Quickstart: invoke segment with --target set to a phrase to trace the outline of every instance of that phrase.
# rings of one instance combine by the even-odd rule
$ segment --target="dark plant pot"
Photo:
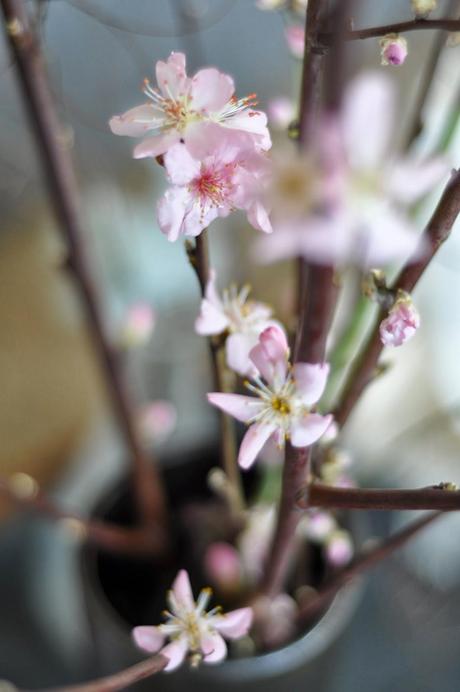
[[[267,692],[285,692],[288,685],[292,690],[309,689],[315,692],[325,692],[328,688],[328,680],[333,658],[340,648],[340,639],[351,620],[361,597],[362,583],[358,581],[341,590],[313,627],[297,640],[278,650],[251,657],[227,660],[218,666],[202,665],[196,671],[184,666],[174,673],[162,674],[136,684],[135,689],[144,690],[201,692],[205,690],[250,692],[262,689]],[[99,676],[115,672],[142,659],[142,655],[131,642],[131,629],[135,625],[161,622],[159,614],[164,606],[164,596],[177,570],[177,564],[160,568],[150,561],[103,554],[92,546],[83,548],[81,561],[83,584],[88,615],[93,635],[92,652],[94,657],[93,666]],[[207,470],[210,466],[207,455],[198,455],[189,464],[166,470],[165,475],[171,506],[175,508],[185,492],[188,497],[202,498]],[[99,506],[94,515],[127,524],[132,520],[130,498],[124,485]],[[203,584],[202,576],[197,573],[197,587]],[[180,547],[180,554],[187,550],[185,545]],[[249,477],[248,488],[254,480]]]

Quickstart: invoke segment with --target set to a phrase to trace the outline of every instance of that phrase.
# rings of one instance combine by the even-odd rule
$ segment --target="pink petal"
[[[237,609],[221,616],[216,617],[212,624],[226,639],[236,639],[245,636],[248,632],[251,626],[253,618],[253,612],[251,607]]]
[[[256,334],[246,334],[236,332],[227,337],[226,344],[226,358],[228,367],[242,376],[249,376],[254,373],[254,367],[249,357],[250,350],[257,344],[258,338]]]
[[[183,53],[172,52],[166,62],[160,60],[156,64],[156,77],[158,86],[163,94],[167,98],[176,98],[184,94],[188,91],[190,84],[190,80],[186,76],[186,59]]]
[[[200,173],[200,162],[193,158],[190,154],[185,145],[181,143],[176,143],[166,153],[164,157],[164,163],[168,177],[171,183],[175,185],[187,185]]]
[[[217,278],[216,271],[212,268],[210,268],[209,273],[209,279],[206,286],[205,291],[205,296],[207,300],[211,303],[216,306],[222,306],[222,303],[216,287]]]
[[[150,653],[157,652],[162,647],[165,637],[159,628],[154,626],[137,626],[132,631],[132,636],[136,645],[140,648]]]
[[[212,154],[222,139],[222,132],[223,128],[216,123],[212,122],[199,121],[189,124],[184,134],[185,143],[189,151],[194,158],[201,160]]]
[[[188,610],[193,609],[195,605],[189,577],[187,571],[182,569],[178,573],[172,585],[172,589],[174,597],[180,606]]]
[[[394,122],[395,108],[395,95],[391,80],[380,72],[370,71],[362,74],[353,80],[348,87],[345,93],[342,122],[345,145],[349,162],[353,168],[360,170],[377,168],[383,163],[388,147]]]
[[[157,203],[157,218],[161,232],[165,234],[170,242],[176,241],[179,237],[185,233],[184,221],[186,213],[193,201],[190,194],[186,188],[172,187],[167,190]]]
[[[294,447],[305,447],[311,445],[319,439],[327,429],[332,420],[332,415],[323,416],[315,413],[310,413],[292,422],[291,427],[291,442]]]
[[[259,201],[256,201],[248,208],[247,213],[247,217],[250,224],[257,230],[263,231],[265,233],[271,233],[273,229],[270,220],[266,207]]]
[[[301,396],[303,402],[306,406],[310,406],[316,403],[321,397],[324,391],[329,373],[329,364],[325,363],[320,364],[298,363],[294,365],[293,372],[297,390]]]
[[[204,556],[203,564],[207,576],[213,584],[224,590],[228,589],[233,590],[238,587],[241,579],[242,566],[240,556],[238,550],[231,544],[224,542],[216,542],[209,545]],[[215,626],[213,621],[212,626]]]
[[[263,408],[264,404],[257,398],[237,394],[215,393],[208,393],[207,396],[209,402],[235,418],[242,422],[247,422]]]
[[[280,384],[286,379],[289,350],[287,340],[283,330],[275,324],[263,330],[259,337],[259,342],[250,352],[249,356],[255,366],[267,383],[272,384]]]
[[[261,149],[266,150],[270,149],[271,145],[271,140],[267,126],[267,116],[261,111],[249,109],[239,112],[235,116],[226,119],[222,125],[228,128],[244,131],[256,136],[256,142]]]
[[[160,653],[169,659],[169,662],[164,669],[165,672],[171,672],[180,666],[184,659],[188,649],[188,642],[186,636],[181,636],[161,649]]]
[[[201,635],[201,648],[204,655],[204,662],[208,664],[214,664],[223,660],[227,654],[227,647],[223,638],[218,632],[206,632]]]
[[[235,89],[233,79],[228,75],[224,74],[213,68],[208,68],[198,71],[192,80],[191,93],[192,102],[194,110],[211,112],[222,110],[230,100],[234,93]]]
[[[215,305],[205,298],[201,301],[200,313],[195,322],[195,331],[201,335],[212,335],[221,333],[229,326],[229,321],[222,308]]]
[[[133,154],[135,159],[139,159],[149,157],[156,157],[164,153],[172,146],[180,140],[180,134],[175,130],[168,133],[156,136],[149,137],[135,147]]]
[[[217,207],[210,205],[207,209],[202,207],[195,199],[194,204],[187,211],[184,218],[182,231],[184,235],[194,237],[200,234],[204,228],[208,227],[213,220],[218,217],[221,210]]]
[[[387,177],[387,189],[392,198],[403,204],[410,204],[416,201],[431,191],[449,172],[450,168],[447,161],[444,158],[438,157],[427,161],[418,161],[409,159],[405,159],[397,162],[389,169]]]
[[[256,423],[251,425],[245,434],[241,443],[238,456],[238,464],[244,469],[248,469],[254,462],[258,454],[261,450],[265,443],[269,438],[277,429],[276,424],[260,424]]]
[[[135,107],[120,115],[113,116],[109,121],[109,125],[112,132],[117,135],[137,137],[144,135],[148,131],[159,126],[163,123],[163,118],[158,116],[158,114],[150,104],[144,104]]]

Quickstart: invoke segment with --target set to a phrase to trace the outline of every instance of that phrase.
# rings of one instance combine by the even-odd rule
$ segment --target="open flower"
[[[394,93],[392,83],[384,74],[371,72],[357,77],[348,87],[340,117],[335,119],[323,114],[315,142],[316,147],[305,160],[303,174],[293,178],[290,184],[291,196],[302,189],[303,204],[294,205],[291,214],[285,205],[278,206],[276,190],[271,192],[273,234],[262,243],[257,243],[254,254],[261,261],[270,262],[300,255],[313,262],[330,265],[350,263],[365,267],[380,266],[406,258],[415,250],[419,237],[405,209],[428,193],[450,171],[447,162],[440,157],[425,161],[417,160],[411,156],[399,160],[391,157],[388,150],[395,113]],[[284,185],[284,177],[277,174],[275,157],[274,183]]]
[[[263,331],[259,337],[258,344],[250,351],[250,358],[259,373],[245,386],[256,395],[252,397],[237,394],[215,393],[208,394],[208,399],[211,403],[235,418],[249,425],[240,447],[238,461],[242,468],[249,468],[269,438],[274,435],[281,446],[287,438],[294,447],[305,447],[311,445],[323,435],[332,420],[331,414],[325,416],[311,412],[311,407],[318,402],[324,390],[329,370],[328,364],[297,363],[291,367],[288,362],[289,350],[284,332],[276,326],[271,326]]]
[[[209,664],[218,663],[226,657],[227,649],[224,639],[237,639],[246,635],[252,623],[252,608],[243,608],[221,615],[219,607],[205,613],[212,589],[203,589],[195,604],[188,575],[185,570],[180,570],[168,595],[170,611],[166,611],[167,623],[156,626],[140,626],[133,629],[133,637],[136,644],[141,648],[151,653],[159,652],[170,660],[164,670],[171,671],[177,668],[184,660],[186,654],[190,653],[190,663],[195,666],[202,661]],[[172,641],[163,647],[166,637]]]
[[[215,271],[211,270],[204,297],[201,303],[200,313],[195,323],[195,329],[198,334],[209,336],[228,333],[226,340],[226,357],[229,368],[244,376],[255,372],[255,367],[249,357],[250,351],[257,343],[260,334],[266,327],[279,324],[270,319],[272,314],[271,308],[263,303],[248,300],[250,286],[244,286],[239,292],[234,285],[223,292],[222,299],[218,294],[216,288],[216,276]]]
[[[214,68],[206,68],[199,71],[191,78],[186,75],[186,59],[184,54],[173,51],[166,62],[158,61],[156,65],[157,88],[152,87],[146,79],[143,90],[149,102],[133,108],[123,114],[112,117],[108,124],[114,134],[138,137],[150,135],[134,149],[134,158],[155,157],[162,154],[179,141],[183,141],[192,153],[199,158],[211,131],[237,131],[246,133],[257,147],[268,150],[271,145],[265,114],[250,107],[255,104],[255,94],[238,100],[234,94],[235,89],[233,79]]]
[[[184,144],[177,143],[164,155],[164,163],[168,177],[173,186],[166,191],[157,206],[157,215],[160,228],[170,241],[175,241],[181,236],[198,236],[216,217],[224,217],[237,208],[246,211],[248,221],[255,229],[271,233],[271,226],[266,208],[262,203],[262,194],[264,187],[264,180],[268,173],[268,162],[264,155],[247,146],[247,140],[239,138],[216,138],[211,135],[203,152],[204,158],[200,161],[192,157]]]

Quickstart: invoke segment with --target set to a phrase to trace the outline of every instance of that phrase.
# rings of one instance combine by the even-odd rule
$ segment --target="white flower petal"
[[[277,428],[277,424],[259,424],[255,423],[249,427],[241,443],[238,456],[238,463],[243,469],[247,469],[252,465],[265,443]]]
[[[300,395],[302,401],[306,406],[310,406],[316,403],[321,397],[324,391],[329,373],[329,363],[318,364],[302,363],[296,363],[293,368],[293,373],[297,391]]]
[[[326,430],[332,421],[332,415],[323,416],[315,413],[311,413],[294,420],[291,424],[291,442],[294,447],[305,447],[309,446],[318,440]]]

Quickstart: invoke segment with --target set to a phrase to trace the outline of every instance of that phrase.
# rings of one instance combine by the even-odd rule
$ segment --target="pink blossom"
[[[400,291],[394,304],[390,310],[387,318],[382,321],[380,325],[380,336],[382,343],[386,346],[391,346],[395,347],[400,346],[412,338],[420,325],[420,317],[415,307],[409,294]]]
[[[350,535],[346,530],[337,530],[329,536],[326,546],[326,556],[328,561],[335,567],[341,567],[349,563],[353,556],[354,550]]]
[[[223,292],[222,299],[218,294],[216,288],[216,273],[211,270],[204,297],[201,303],[200,313],[195,323],[195,329],[198,334],[205,335],[216,335],[228,332],[226,340],[226,357],[229,368],[244,376],[254,372],[254,366],[249,357],[250,351],[257,343],[260,334],[266,327],[279,324],[271,319],[272,311],[268,305],[258,302],[248,300],[249,286],[244,286],[239,292],[234,285]]]
[[[398,66],[404,63],[408,53],[407,42],[405,38],[397,34],[392,33],[385,36],[380,40],[381,54],[381,64],[385,66],[390,65]]]
[[[234,546],[225,542],[217,542],[211,544],[206,551],[204,558],[204,567],[206,574],[212,583],[217,586],[220,590],[227,591],[232,591],[238,588],[241,582],[242,570],[241,560],[238,552]]]
[[[236,132],[244,133],[256,148],[269,149],[271,145],[265,114],[250,107],[255,104],[255,94],[238,100],[234,95],[234,83],[232,78],[214,68],[206,68],[199,71],[191,78],[186,75],[186,59],[184,54],[173,51],[166,62],[158,61],[156,65],[157,88],[152,87],[145,79],[143,91],[149,101],[122,114],[112,117],[109,124],[114,134],[138,137],[150,135],[134,149],[134,158],[155,157],[164,153],[179,141],[183,141],[192,154],[200,159],[210,133]]]
[[[305,41],[305,30],[303,25],[298,25],[297,24],[288,26],[285,30],[285,35],[290,51],[294,57],[298,58],[302,58],[304,53]]]
[[[202,661],[209,664],[218,663],[226,657],[227,649],[224,639],[237,639],[246,635],[252,623],[252,608],[242,608],[221,615],[218,608],[205,612],[211,593],[210,589],[202,590],[195,604],[188,575],[185,570],[180,570],[167,597],[170,611],[166,611],[167,618],[166,623],[155,626],[140,626],[133,629],[133,637],[136,645],[150,653],[159,652],[169,659],[169,663],[164,670],[169,672],[177,668],[184,660],[188,652],[191,664],[196,666]],[[163,647],[166,637],[172,641]]]
[[[274,128],[282,130],[288,128],[295,116],[295,109],[292,100],[286,97],[281,96],[268,102],[267,111],[269,123]]]
[[[447,162],[440,157],[421,162],[411,155],[401,159],[390,156],[388,150],[396,112],[392,82],[384,74],[371,72],[359,76],[348,87],[339,120],[323,115],[320,122],[315,151],[310,152],[310,159],[305,159],[304,182],[292,183],[291,190],[305,190],[291,209],[277,202],[285,186],[285,177],[277,174],[275,157],[274,184],[280,186],[279,192],[270,190],[272,205],[271,217],[274,233],[262,243],[257,243],[254,252],[259,261],[271,262],[300,255],[313,262],[332,265],[350,263],[365,267],[383,265],[406,258],[416,249],[418,238],[415,227],[405,209],[430,191],[450,171]]]
[[[121,330],[119,339],[121,344],[127,348],[142,345],[149,341],[155,325],[155,315],[151,306],[144,303],[137,303],[130,307],[124,319]]]
[[[240,446],[238,461],[242,468],[249,468],[269,438],[275,436],[281,446],[288,437],[294,447],[306,447],[317,441],[323,434],[331,422],[332,415],[325,416],[311,412],[311,407],[318,402],[324,390],[329,370],[328,364],[297,363],[291,368],[288,363],[289,349],[284,332],[276,326],[271,326],[263,331],[259,337],[258,344],[250,351],[250,358],[259,374],[245,385],[255,396],[251,397],[237,394],[215,393],[208,394],[208,399],[211,403],[249,426]]]
[[[142,439],[148,444],[156,443],[161,444],[170,436],[176,426],[177,414],[175,407],[169,401],[157,400],[145,404],[139,411],[137,415],[138,423]]]
[[[247,142],[238,138],[220,138],[214,143],[215,138],[210,137],[208,144],[208,152],[201,162],[193,158],[184,144],[174,144],[165,155],[164,162],[168,177],[173,186],[169,188],[160,200],[157,207],[157,216],[161,231],[173,242],[181,236],[198,236],[216,217],[224,217],[237,208],[245,210],[248,221],[255,229],[271,233],[271,226],[266,208],[262,202],[262,194],[264,187],[264,180],[268,172],[268,162],[264,155],[246,147]]]

